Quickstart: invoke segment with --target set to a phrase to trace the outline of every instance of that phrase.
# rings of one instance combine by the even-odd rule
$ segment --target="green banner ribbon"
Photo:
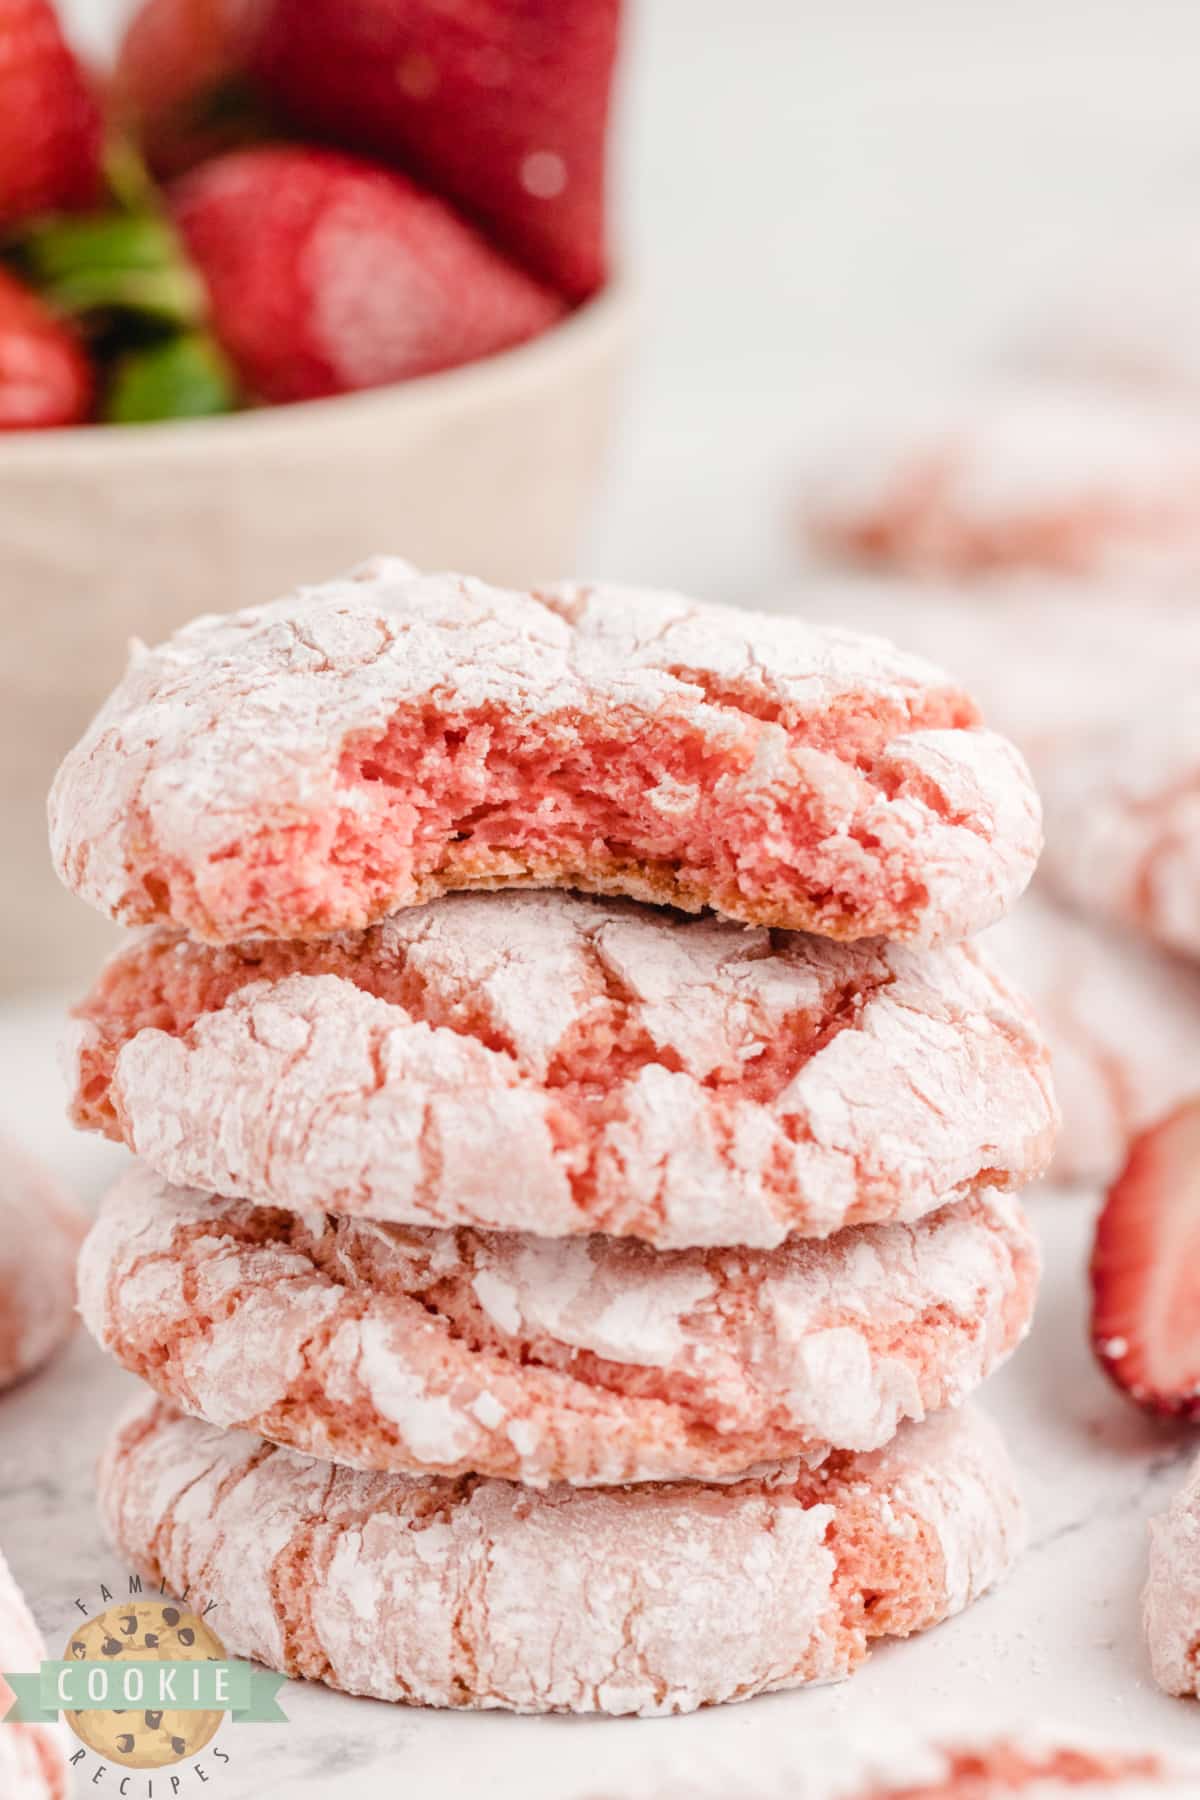
[[[54,1722],[62,1711],[114,1711],[121,1710],[228,1711],[237,1723],[288,1722],[276,1696],[286,1677],[238,1660],[206,1661],[111,1660],[43,1661],[37,1672],[0,1672],[0,1677],[12,1690],[16,1700],[0,1718],[3,1723]]]

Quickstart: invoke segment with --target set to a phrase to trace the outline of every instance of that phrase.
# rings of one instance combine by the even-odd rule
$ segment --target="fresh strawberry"
[[[1110,1191],[1098,1221],[1091,1264],[1093,1346],[1112,1380],[1146,1409],[1200,1419],[1200,1095],[1144,1131],[1135,1140],[1124,1169]]]
[[[251,392],[268,401],[295,401],[371,387],[461,364],[521,342],[548,326],[563,310],[559,299],[501,257],[441,202],[396,173],[339,153],[280,146],[232,153],[186,175],[172,192],[174,218],[193,263],[208,286],[212,327]]]
[[[72,332],[52,316],[37,297],[9,275],[0,270],[0,430],[65,426],[85,420],[92,400],[92,379],[89,365]]]
[[[260,112],[246,69],[265,0],[148,0],[132,19],[119,48],[110,93],[114,116],[137,140],[152,168],[163,177],[175,176],[201,160],[261,134]]]
[[[65,42],[50,0],[0,0],[0,228],[39,212],[85,206],[97,195],[100,183],[101,127],[99,108],[77,60]]]
[[[255,69],[268,92],[289,109],[299,126],[403,165],[462,208],[520,263],[574,300],[597,290],[605,278],[605,150],[612,74],[617,42],[620,0],[270,0],[254,56]]]

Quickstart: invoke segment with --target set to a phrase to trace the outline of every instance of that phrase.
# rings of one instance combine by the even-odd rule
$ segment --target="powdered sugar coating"
[[[68,1782],[64,1725],[0,1723],[0,1794],[7,1800],[67,1800]],[[5,1559],[0,1552],[0,1669],[16,1673],[37,1670],[46,1654],[45,1644]],[[6,1682],[0,1676],[0,1716],[6,1712],[12,1696]]]
[[[1009,566],[1080,574],[1128,574],[1159,566],[1200,570],[1200,428],[1185,414],[1096,387],[998,381],[944,394],[923,395],[865,422],[840,444],[824,441],[803,481],[801,505],[805,526],[819,547],[850,557],[935,574],[974,574]]]
[[[791,1233],[822,1235],[863,1220],[918,1216],[981,1184],[1019,1186],[1046,1166],[1056,1122],[1045,1048],[1025,1009],[971,945],[929,952],[872,941],[852,946],[561,893],[459,895],[398,914],[364,934],[304,944],[209,948],[164,933],[143,937],[115,958],[78,1014],[74,1043],[74,1119],[120,1136],[165,1179],[267,1204],[427,1224],[465,1224],[555,1236],[599,1230],[672,1247],[714,1243],[773,1246]]]
[[[1174,1496],[1166,1512],[1150,1520],[1149,1576],[1143,1595],[1143,1620],[1154,1678],[1167,1693],[1179,1696],[1200,1696],[1200,1460],[1196,1461],[1183,1488]]]
[[[74,1323],[76,1255],[87,1224],[45,1169],[8,1140],[0,1139],[0,1389],[38,1369],[69,1335]]]
[[[964,1412],[903,1431],[884,1451],[812,1472],[785,1465],[726,1486],[688,1484],[541,1493],[469,1476],[457,1482],[352,1472],[196,1423],[152,1400],[122,1422],[103,1459],[99,1479],[101,1511],[117,1549],[155,1579],[218,1606],[229,1650],[356,1693],[426,1705],[662,1715],[851,1673],[878,1637],[908,1635],[963,1608],[1006,1573],[1022,1544],[1023,1516],[1004,1448],[987,1422]]]
[[[970,582],[914,580],[902,574],[822,569],[788,586],[776,597],[779,607],[817,624],[836,625],[893,639],[919,655],[938,659],[976,698],[991,723],[1014,740],[1029,760],[1039,786],[1060,754],[1125,721],[1132,721],[1189,697],[1200,658],[1200,607],[1195,605],[1196,578],[1088,582],[1085,596],[1076,579],[1033,571],[998,572]]]
[[[1155,711],[1129,727],[1099,737],[1049,765],[1045,775],[1048,813],[1053,829],[1046,860],[1046,877],[1060,894],[1086,910],[1133,927],[1162,944],[1192,957],[1200,956],[1200,718],[1190,695],[1185,702]]]
[[[140,1168],[124,1178],[105,1203],[80,1258],[80,1311],[101,1345],[185,1410],[221,1427],[248,1426],[270,1439],[355,1467],[501,1475],[533,1485],[722,1477],[786,1455],[818,1460],[832,1447],[869,1450],[887,1441],[902,1420],[961,1401],[1020,1340],[1031,1316],[1038,1270],[1035,1243],[1015,1199],[988,1193],[916,1223],[855,1228],[821,1244],[795,1238],[776,1250],[654,1251],[631,1240],[434,1231],[270,1210],[171,1188]]]
[[[987,933],[986,949],[1028,997],[1046,1035],[1063,1119],[1051,1169],[1058,1180],[1104,1182],[1118,1174],[1136,1132],[1200,1087],[1200,972],[1130,938],[1061,907],[1040,884],[1014,913]]]
[[[208,941],[328,935],[460,887],[575,886],[845,938],[880,935],[926,942],[961,939],[1001,915],[1026,885],[1039,849],[1039,812],[1029,776],[1013,746],[978,727],[975,706],[937,670],[878,642],[650,591],[569,587],[523,596],[452,575],[419,576],[399,560],[381,558],[343,579],[237,615],[200,618],[155,651],[139,650],[124,680],[61,769],[51,796],[51,836],[58,871],[76,892],[125,923],[173,923]]]

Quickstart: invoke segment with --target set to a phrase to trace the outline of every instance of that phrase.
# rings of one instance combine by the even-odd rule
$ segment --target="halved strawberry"
[[[1139,1134],[1098,1218],[1091,1264],[1093,1349],[1108,1374],[1136,1403],[1152,1411],[1200,1419],[1200,1099],[1199,1095]]]

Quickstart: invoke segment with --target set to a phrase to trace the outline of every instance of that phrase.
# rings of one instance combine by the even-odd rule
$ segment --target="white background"
[[[620,450],[583,564],[587,571],[753,601],[787,571],[788,452],[813,408],[843,383],[861,396],[882,371],[945,372],[990,351],[1080,245],[1135,236],[1144,214],[1169,205],[1200,225],[1200,12],[1189,4],[955,0],[642,0],[627,59],[621,173],[626,258],[642,293],[645,328]],[[923,1641],[882,1651],[851,1684],[662,1724],[427,1715],[292,1687],[285,1696],[291,1729],[225,1728],[232,1765],[201,1789],[225,1799],[471,1792],[534,1800],[629,1792],[654,1766],[690,1760],[748,1771],[831,1725],[871,1738],[888,1715],[940,1730],[950,1715],[980,1724],[1042,1715],[1158,1746],[1200,1747],[1200,1713],[1160,1696],[1150,1683],[1136,1618],[1146,1518],[1179,1483],[1192,1441],[1140,1420],[1093,1370],[1083,1339],[1084,1256],[1093,1197],[1041,1194],[1032,1201],[1047,1237],[1048,1275],[1036,1337],[989,1392],[1024,1470],[1034,1512],[1034,1544],[1021,1570],[998,1595]],[[65,1634],[72,1597],[110,1566],[89,1503],[91,1461],[126,1380],[80,1340],[54,1370],[7,1399],[0,1424],[0,1536],[53,1641]],[[93,1192],[113,1158],[64,1134],[51,1055],[55,1002],[0,1015],[0,1116]],[[79,0],[75,10],[96,42],[110,8]]]

